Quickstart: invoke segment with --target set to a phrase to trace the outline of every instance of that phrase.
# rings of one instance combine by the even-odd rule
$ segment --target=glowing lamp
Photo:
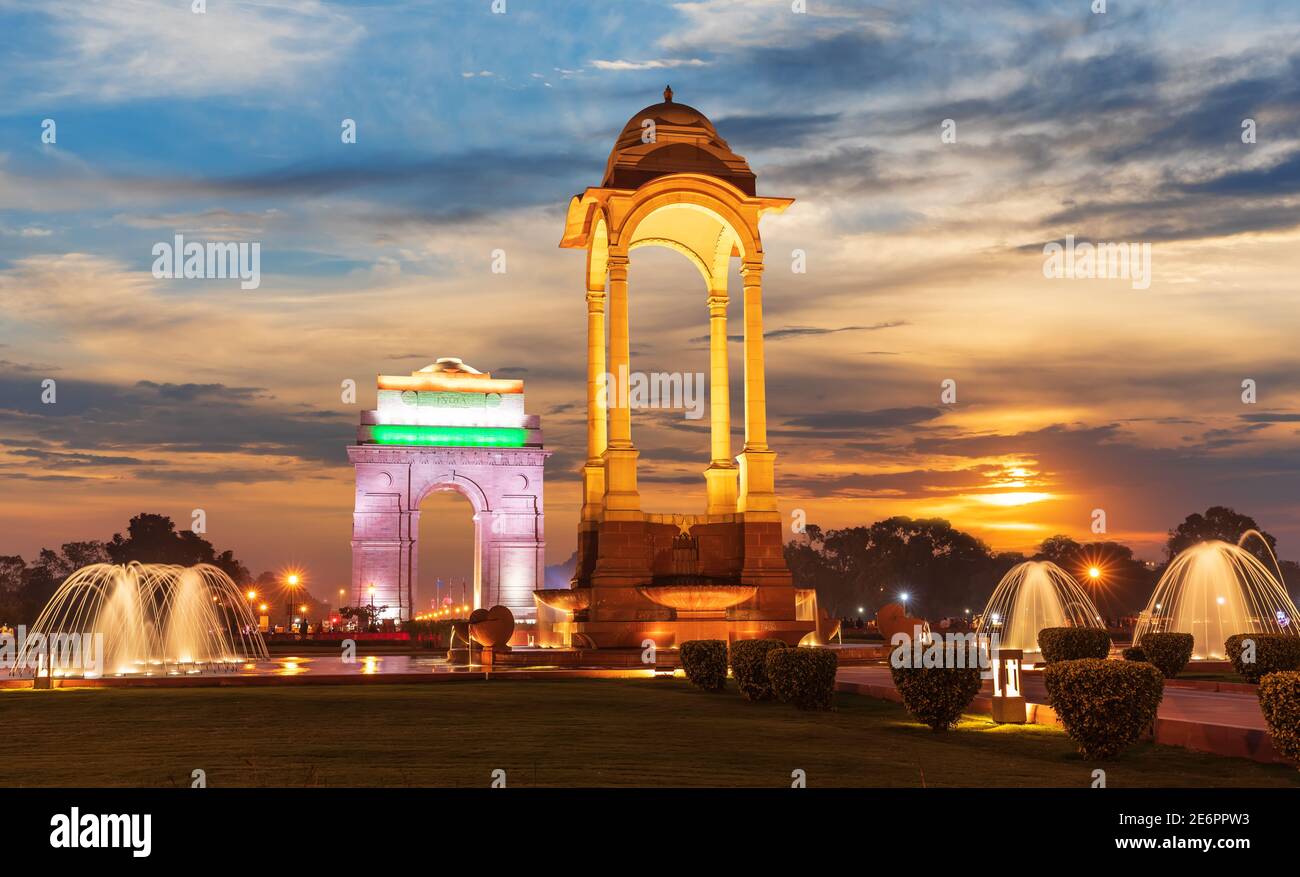
[[[1027,720],[1026,703],[1022,693],[1020,673],[1023,656],[1023,650],[1007,649],[997,649],[993,659],[993,693],[991,711],[993,721],[999,723],[1024,724]]]

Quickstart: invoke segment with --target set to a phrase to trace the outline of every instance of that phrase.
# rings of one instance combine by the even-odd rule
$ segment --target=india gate
[[[542,583],[544,571],[543,466],[549,452],[543,448],[539,416],[526,414],[522,380],[494,378],[450,356],[408,375],[380,375],[377,382],[377,409],[362,413],[356,443],[347,449],[356,474],[352,546],[352,605],[388,606],[384,616],[405,621],[414,616],[421,500],[435,491],[455,491],[467,498],[473,509],[475,547],[473,607],[505,605],[522,621],[530,621],[534,613],[533,591]]]

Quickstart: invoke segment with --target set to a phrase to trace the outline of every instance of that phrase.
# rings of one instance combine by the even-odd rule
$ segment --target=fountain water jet
[[[245,660],[266,660],[269,656],[256,621],[237,585],[221,569],[205,563],[191,567],[133,562],[125,565],[95,564],[72,573],[55,592],[28,634],[29,644],[19,666],[36,666],[39,656],[32,651],[37,645],[57,637],[103,634],[104,647],[103,672],[107,675],[201,672],[206,669],[238,669]]]
[[[1243,535],[1237,545],[1217,540],[1202,542],[1187,548],[1173,559],[1157,584],[1147,608],[1142,612],[1134,632],[1135,644],[1147,632],[1190,632],[1194,636],[1193,660],[1225,660],[1225,642],[1231,635],[1250,633],[1279,633],[1296,635],[1297,610],[1281,581],[1259,558],[1241,546],[1256,530]]]
[[[1007,572],[993,593],[976,629],[978,634],[998,634],[1000,648],[1023,650],[1025,664],[1034,664],[1043,661],[1038,642],[1038,632],[1050,627],[1083,627],[1104,628],[1094,604],[1086,592],[1070,574],[1051,561],[1029,561],[1017,565]]]

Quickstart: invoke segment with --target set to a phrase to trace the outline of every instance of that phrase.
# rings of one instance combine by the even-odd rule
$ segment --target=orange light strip
[[[512,379],[494,379],[485,375],[445,374],[417,374],[405,376],[378,375],[378,390],[462,392],[512,394],[519,394],[523,392],[523,381]]]

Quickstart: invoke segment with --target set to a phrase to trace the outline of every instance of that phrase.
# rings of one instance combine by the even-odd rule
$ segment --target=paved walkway
[[[1157,715],[1153,736],[1157,743],[1182,746],[1196,750],[1269,762],[1287,760],[1274,750],[1256,694],[1199,690],[1167,685]],[[841,691],[898,700],[888,666],[852,666],[841,668],[837,674],[837,688]],[[1041,673],[1026,673],[1022,677],[1031,720],[1042,724],[1059,725],[1055,715],[1046,705],[1047,697]],[[988,700],[991,695],[991,681],[986,681],[979,696],[972,703],[972,712],[988,712]]]

